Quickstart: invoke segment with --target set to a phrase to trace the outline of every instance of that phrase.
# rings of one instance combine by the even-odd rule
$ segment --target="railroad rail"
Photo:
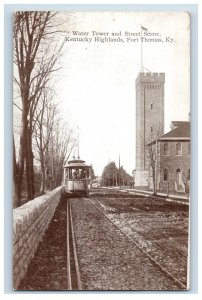
[[[70,290],[82,290],[82,284],[80,275],[78,259],[76,249],[75,237],[74,232],[74,231],[71,208],[70,199],[68,199],[67,204],[67,289]]]

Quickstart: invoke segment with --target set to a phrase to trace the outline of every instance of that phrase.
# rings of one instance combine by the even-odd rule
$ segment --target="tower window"
[[[153,127],[151,125],[151,132],[153,132]]]
[[[168,143],[164,143],[164,147],[163,151],[164,155],[169,155],[169,144]]]
[[[182,155],[182,144],[181,143],[177,143],[176,146],[176,155]]]
[[[151,110],[153,110],[153,103],[151,103]]]

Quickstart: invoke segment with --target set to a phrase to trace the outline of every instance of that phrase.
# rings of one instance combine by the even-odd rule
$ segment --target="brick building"
[[[156,178],[157,178],[156,183],[157,190],[162,191],[173,192],[171,191],[180,192],[188,192],[189,183],[190,179],[190,122],[180,121],[173,121],[171,124],[171,131],[163,135],[155,141],[154,141],[147,145],[150,147],[157,147]],[[149,187],[153,189],[153,183],[152,172],[151,168],[149,168]]]
[[[165,134],[159,139],[160,147],[160,175],[159,190],[165,190],[168,184],[169,184],[168,188],[177,192],[185,192],[185,186],[187,182],[189,185],[190,171],[190,122],[183,122],[178,121],[171,123],[171,131]]]

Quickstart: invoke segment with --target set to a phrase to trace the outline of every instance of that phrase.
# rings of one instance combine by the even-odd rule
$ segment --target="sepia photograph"
[[[190,60],[190,30],[191,16],[188,11],[132,11],[18,10],[12,15],[13,77],[13,163],[12,274],[14,291],[190,291],[190,263],[191,147]]]

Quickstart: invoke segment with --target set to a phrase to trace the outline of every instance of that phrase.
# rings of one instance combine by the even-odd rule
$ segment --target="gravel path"
[[[127,198],[92,198],[92,201],[102,209],[107,216],[129,236],[137,242],[141,248],[142,248],[154,258],[174,276],[186,286],[187,282],[187,267],[188,245],[188,220],[189,214],[187,206],[163,201],[165,200],[153,199],[143,199],[137,197],[133,199]]]
[[[81,278],[84,290],[179,290],[179,287],[174,283],[157,267],[151,262],[149,258],[142,253],[133,243],[128,240],[126,236],[122,233],[96,208],[88,200],[83,198],[84,199],[74,199],[71,201],[77,245],[78,257],[80,266]]]

